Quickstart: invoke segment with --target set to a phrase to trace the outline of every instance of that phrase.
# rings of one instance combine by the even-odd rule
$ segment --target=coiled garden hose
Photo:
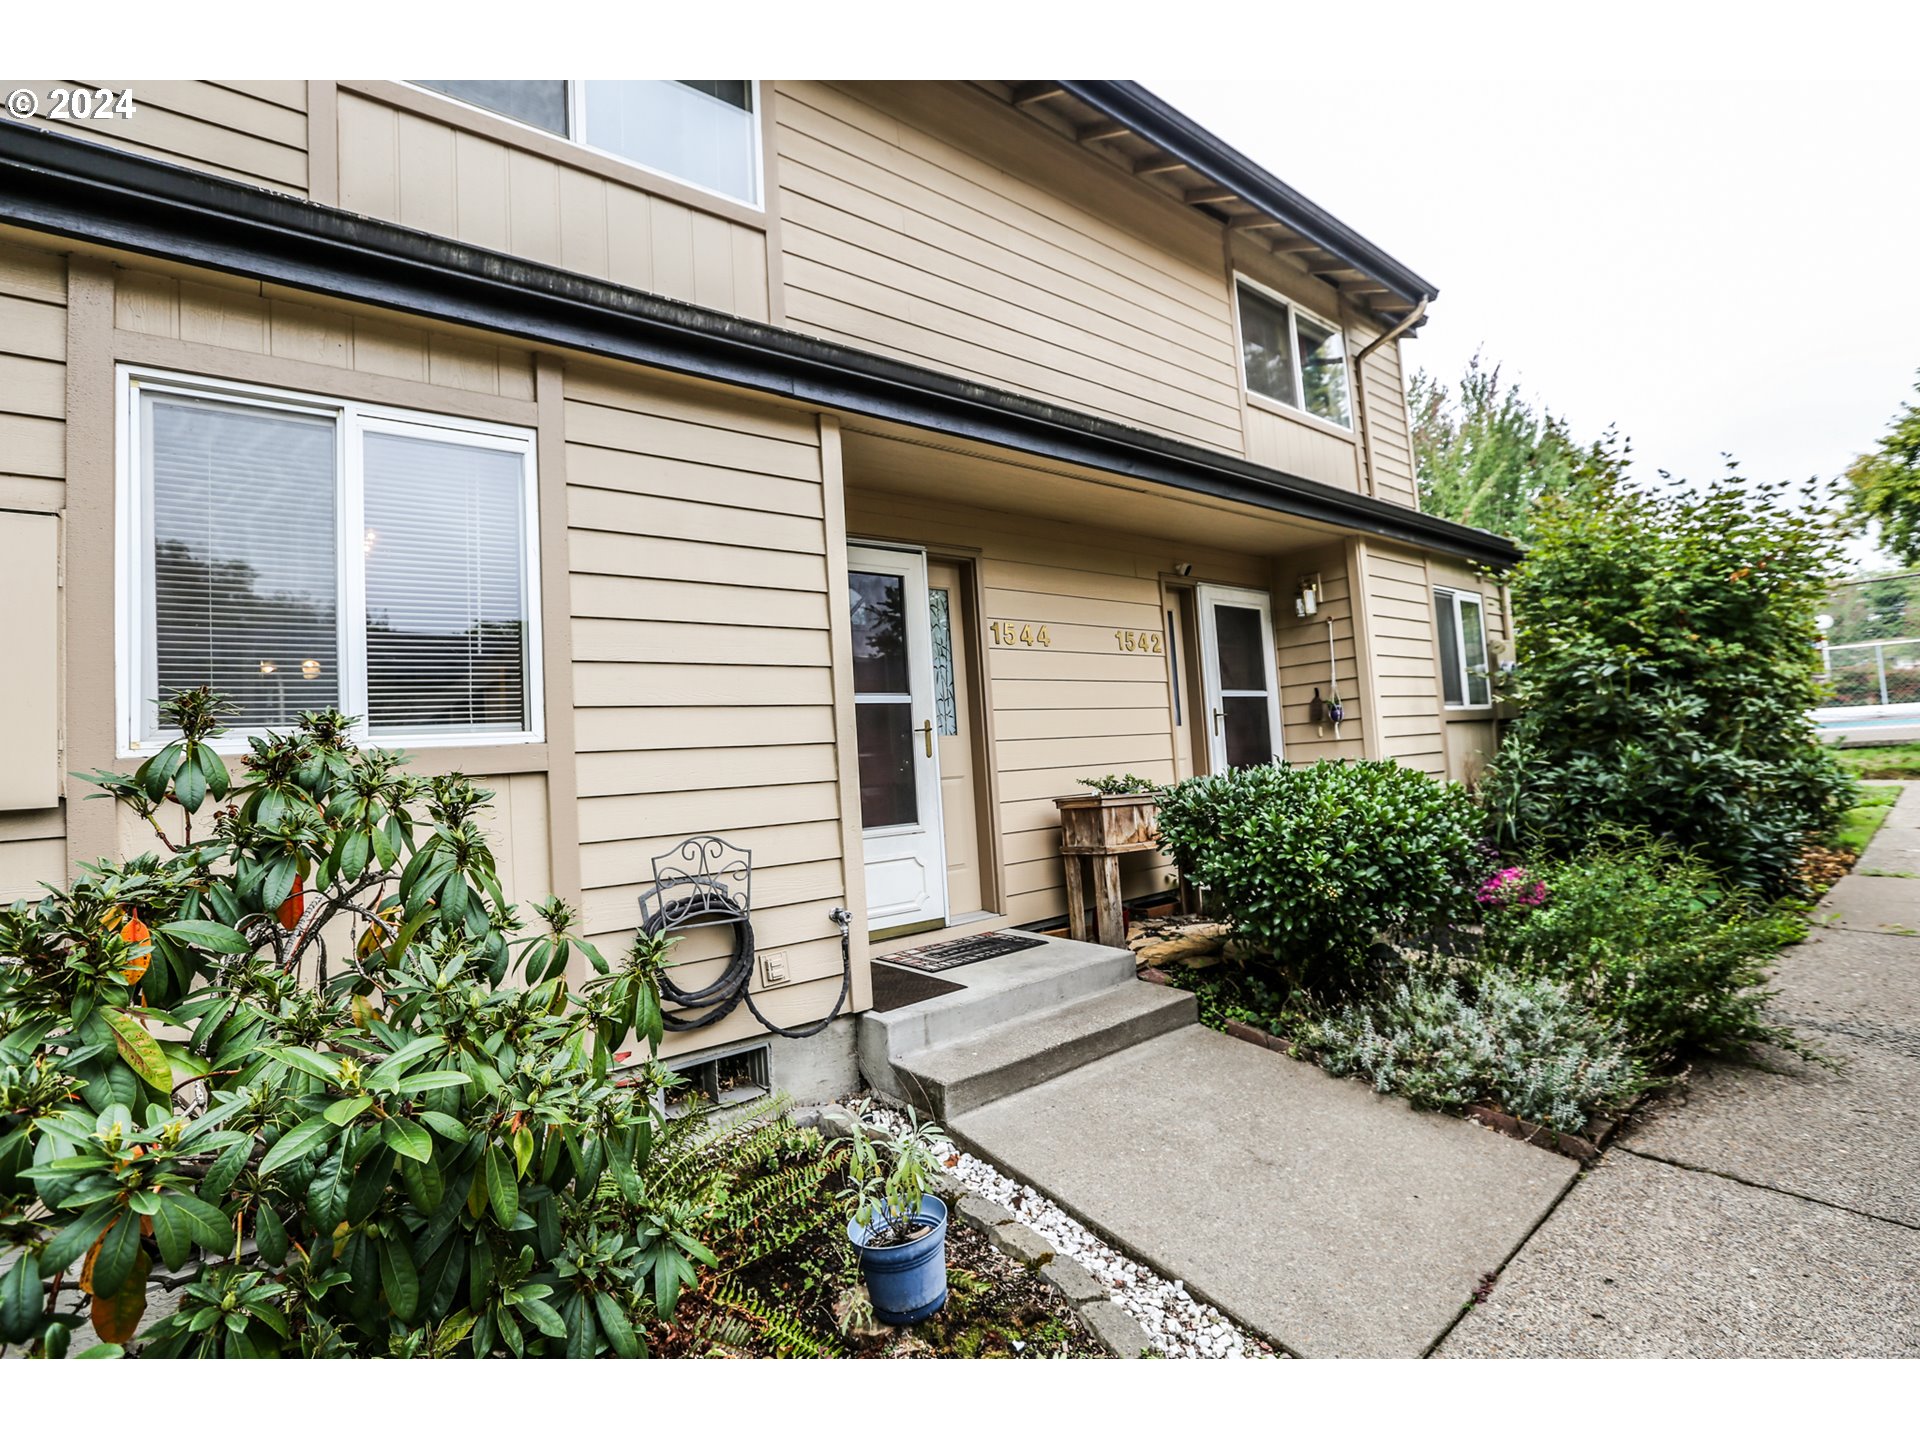
[[[685,884],[656,885],[640,896],[641,927],[649,936],[660,937],[690,926],[729,926],[734,934],[734,949],[718,979],[697,990],[682,989],[664,972],[659,976],[660,1000],[679,1009],[663,1015],[664,1028],[673,1032],[706,1028],[724,1019],[744,999],[750,1012],[768,1031],[786,1038],[803,1039],[819,1034],[840,1015],[851,991],[850,929],[852,916],[844,907],[835,907],[829,915],[839,928],[842,952],[842,986],[831,1010],[824,1018],[805,1027],[784,1027],[769,1020],[756,1003],[751,989],[756,953],[753,928],[747,911],[722,890],[702,886],[668,899],[668,891],[686,891]]]

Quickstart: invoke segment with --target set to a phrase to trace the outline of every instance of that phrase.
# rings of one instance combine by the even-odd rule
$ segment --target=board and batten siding
[[[753,918],[758,950],[785,958],[789,980],[764,993],[765,969],[755,969],[756,999],[777,1023],[802,1024],[829,1011],[841,979],[841,945],[828,912],[847,895],[841,827],[827,513],[819,422],[810,414],[607,368],[577,366],[567,372],[565,419],[569,572],[584,928],[599,944],[624,949],[634,929],[653,858],[690,836],[712,833],[752,852]],[[672,952],[676,983],[698,987],[715,976],[731,933],[712,929],[692,932]],[[725,1021],[669,1042],[669,1050],[703,1047],[754,1034],[759,1028],[743,1008]]]
[[[786,321],[799,329],[1233,453],[1243,451],[1231,318],[1221,277],[1218,230],[1112,172],[997,103],[960,85],[780,83],[775,118]]]
[[[241,81],[165,80],[0,80],[0,94],[27,88],[39,97],[40,115],[27,122],[69,136],[128,150],[148,157],[303,196],[308,194],[308,83],[303,80]],[[130,117],[52,119],[49,111],[54,88],[133,92],[135,113]]]
[[[640,171],[532,131],[514,145],[515,128],[491,116],[393,82],[370,82],[338,90],[338,203],[344,209],[761,322],[770,318],[766,230],[657,193]]]

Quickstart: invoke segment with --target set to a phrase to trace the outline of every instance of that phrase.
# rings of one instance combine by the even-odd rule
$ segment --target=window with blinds
[[[361,738],[387,744],[459,739],[539,739],[532,435],[522,430],[165,377],[122,374],[125,424],[131,425],[120,515],[131,574],[123,607],[127,746],[136,754],[160,743],[157,700],[173,690],[207,684],[231,699],[234,736],[284,729],[304,711],[336,707],[357,718]]]
[[[521,731],[526,725],[526,601],[520,556],[524,553],[522,459],[518,453],[387,433],[369,433],[364,451],[368,723],[373,733],[423,733],[453,730]]]
[[[232,725],[260,729],[290,725],[302,711],[336,707],[341,699],[338,656],[336,423],[333,419],[154,395],[148,402],[153,546],[153,647],[155,695],[206,684],[228,696],[236,705]]]

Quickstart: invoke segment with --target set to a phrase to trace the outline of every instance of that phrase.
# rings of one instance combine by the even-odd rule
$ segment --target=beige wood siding
[[[580,152],[577,166],[539,151],[550,146],[564,156],[569,147],[532,134],[518,147],[473,127],[496,128],[476,114],[465,128],[450,121],[461,109],[423,95],[417,108],[393,104],[350,90],[338,95],[338,191],[341,208],[758,321],[769,318],[766,237],[764,231],[650,192],[636,171],[634,184],[622,184],[601,171],[626,169]]]
[[[274,189],[305,195],[308,188],[307,82],[303,81],[99,80],[0,80],[0,93],[25,88],[39,96],[41,115],[31,122],[54,131]],[[133,91],[135,113],[130,117],[53,120],[50,115],[53,88]]]
[[[776,118],[786,315],[801,329],[1228,451],[1243,451],[1229,314],[1221,284],[1218,229],[1135,187],[982,95],[951,85],[851,85],[781,82]]]
[[[66,501],[67,272],[62,256],[38,249],[0,244],[0,529],[8,570],[1,587],[14,637],[8,654],[21,695],[0,727],[6,742],[0,745],[0,905],[40,896],[42,880],[58,881],[67,874],[59,724],[61,684],[58,561],[59,512]]]
[[[66,848],[59,811],[29,817],[31,825],[16,823],[0,826],[0,905],[10,905],[16,901],[40,899],[46,893],[43,882],[59,883],[64,879],[67,869]]]
[[[1378,498],[1418,508],[1419,504],[1399,344],[1398,340],[1380,347],[1364,362],[1362,382],[1365,386],[1368,446],[1372,457],[1374,492]],[[1377,331],[1356,329],[1354,354],[1375,338]]]
[[[1351,436],[1332,433],[1328,428],[1282,414],[1278,409],[1249,400],[1247,408],[1247,455],[1255,462],[1354,492],[1361,489],[1359,446]]]
[[[0,507],[53,512],[64,502],[65,446],[66,266],[59,254],[0,244]]]
[[[1274,587],[1274,623],[1282,704],[1283,758],[1291,764],[1308,764],[1323,760],[1364,758],[1366,729],[1376,721],[1368,713],[1367,686],[1358,669],[1352,596],[1345,547],[1337,544],[1289,556],[1279,568]],[[1309,716],[1315,689],[1328,701],[1337,689],[1346,710],[1337,740],[1331,724],[1315,725]],[[1322,586],[1316,615],[1305,620],[1295,616],[1292,604],[1303,579],[1317,575]]]
[[[1416,553],[1375,546],[1369,552],[1371,591],[1369,602],[1382,754],[1445,779],[1448,769],[1430,583],[1424,559]]]
[[[993,737],[1004,913],[1016,924],[1057,916],[1066,908],[1055,796],[1080,793],[1080,778],[1124,772],[1171,782],[1175,777],[1168,656],[1122,649],[1115,641],[1115,629],[1166,634],[1160,577],[1181,562],[1194,564],[1193,580],[1262,588],[1270,581],[1271,561],[1210,550],[1139,534],[1122,534],[894,494],[853,490],[847,499],[850,536],[921,543],[974,559],[983,593],[982,631],[997,621],[1048,629],[1051,646],[994,643],[990,631],[982,636]],[[1128,894],[1166,889],[1166,866],[1151,854],[1122,860]]]
[[[58,806],[61,790],[59,715],[59,519],[54,515],[0,510],[0,555],[6,558],[0,570],[0,611],[8,626],[7,665],[12,695],[0,712],[0,811],[45,810]],[[0,387],[7,383],[0,369]]]
[[[805,413],[604,369],[569,369],[565,424],[580,824],[586,929],[607,946],[624,949],[634,929],[651,859],[692,834],[714,833],[753,851],[753,909],[758,948],[785,956],[791,979],[762,1006],[796,1024],[831,1009],[841,970],[840,941],[827,913],[845,895],[835,737],[827,539],[818,422]],[[692,933],[675,951],[680,984],[707,984],[731,935],[709,929]],[[685,1036],[674,1048],[707,1046],[758,1030],[743,1010],[720,1025]]]

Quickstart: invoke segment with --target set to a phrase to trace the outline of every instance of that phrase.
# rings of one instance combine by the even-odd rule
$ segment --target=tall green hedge
[[[1646,491],[1610,479],[1539,505],[1533,547],[1511,576],[1518,662],[1505,691],[1523,712],[1508,730],[1483,792],[1503,844],[1569,854],[1610,829],[1643,830],[1693,850],[1731,880],[1767,892],[1787,888],[1806,840],[1830,829],[1851,790],[1840,766],[1818,742],[1809,712],[1821,700],[1815,612],[1838,566],[1841,532],[1810,490],[1791,493],[1780,484],[1750,484],[1732,474],[1705,487]]]

